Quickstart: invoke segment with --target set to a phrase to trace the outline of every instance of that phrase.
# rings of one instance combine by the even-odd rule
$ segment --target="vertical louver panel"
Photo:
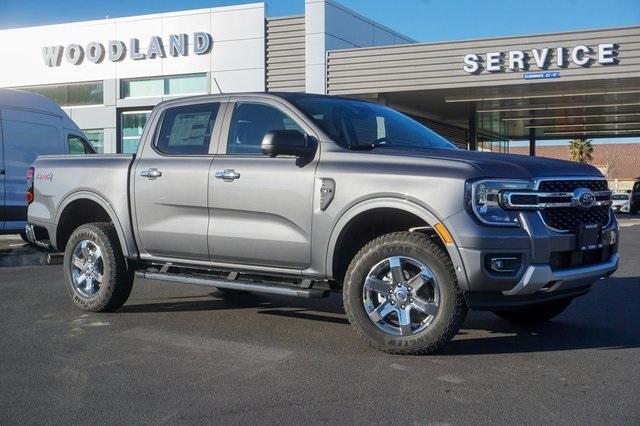
[[[288,91],[305,92],[305,23],[304,16],[292,16],[290,17],[268,18],[266,22],[266,86],[268,91]]]

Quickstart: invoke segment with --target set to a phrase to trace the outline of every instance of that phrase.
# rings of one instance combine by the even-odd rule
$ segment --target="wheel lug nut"
[[[401,305],[401,308],[404,309],[405,307],[405,305]]]
[[[393,301],[390,302],[392,303],[390,304],[395,305],[395,302]]]

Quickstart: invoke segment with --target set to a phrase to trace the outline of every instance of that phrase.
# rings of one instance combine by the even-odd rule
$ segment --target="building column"
[[[536,154],[536,139],[535,128],[530,128],[529,131],[529,155],[531,156],[535,156]]]
[[[476,106],[474,102],[469,105],[468,122],[468,150],[477,150],[478,139],[477,134],[477,119]]]

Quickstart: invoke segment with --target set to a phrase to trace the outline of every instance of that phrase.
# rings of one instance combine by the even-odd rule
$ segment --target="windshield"
[[[291,101],[310,118],[329,136],[337,143],[349,149],[372,149],[379,146],[390,147],[405,147],[421,149],[430,148],[458,149],[453,144],[416,121],[390,108],[377,104],[369,102],[339,98],[321,97],[302,97]]]

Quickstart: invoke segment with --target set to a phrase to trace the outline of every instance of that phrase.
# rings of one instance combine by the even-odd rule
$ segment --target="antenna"
[[[216,78],[214,76],[213,80],[215,83],[217,87],[220,94],[224,94],[223,93],[221,89],[219,84],[218,83]]]

